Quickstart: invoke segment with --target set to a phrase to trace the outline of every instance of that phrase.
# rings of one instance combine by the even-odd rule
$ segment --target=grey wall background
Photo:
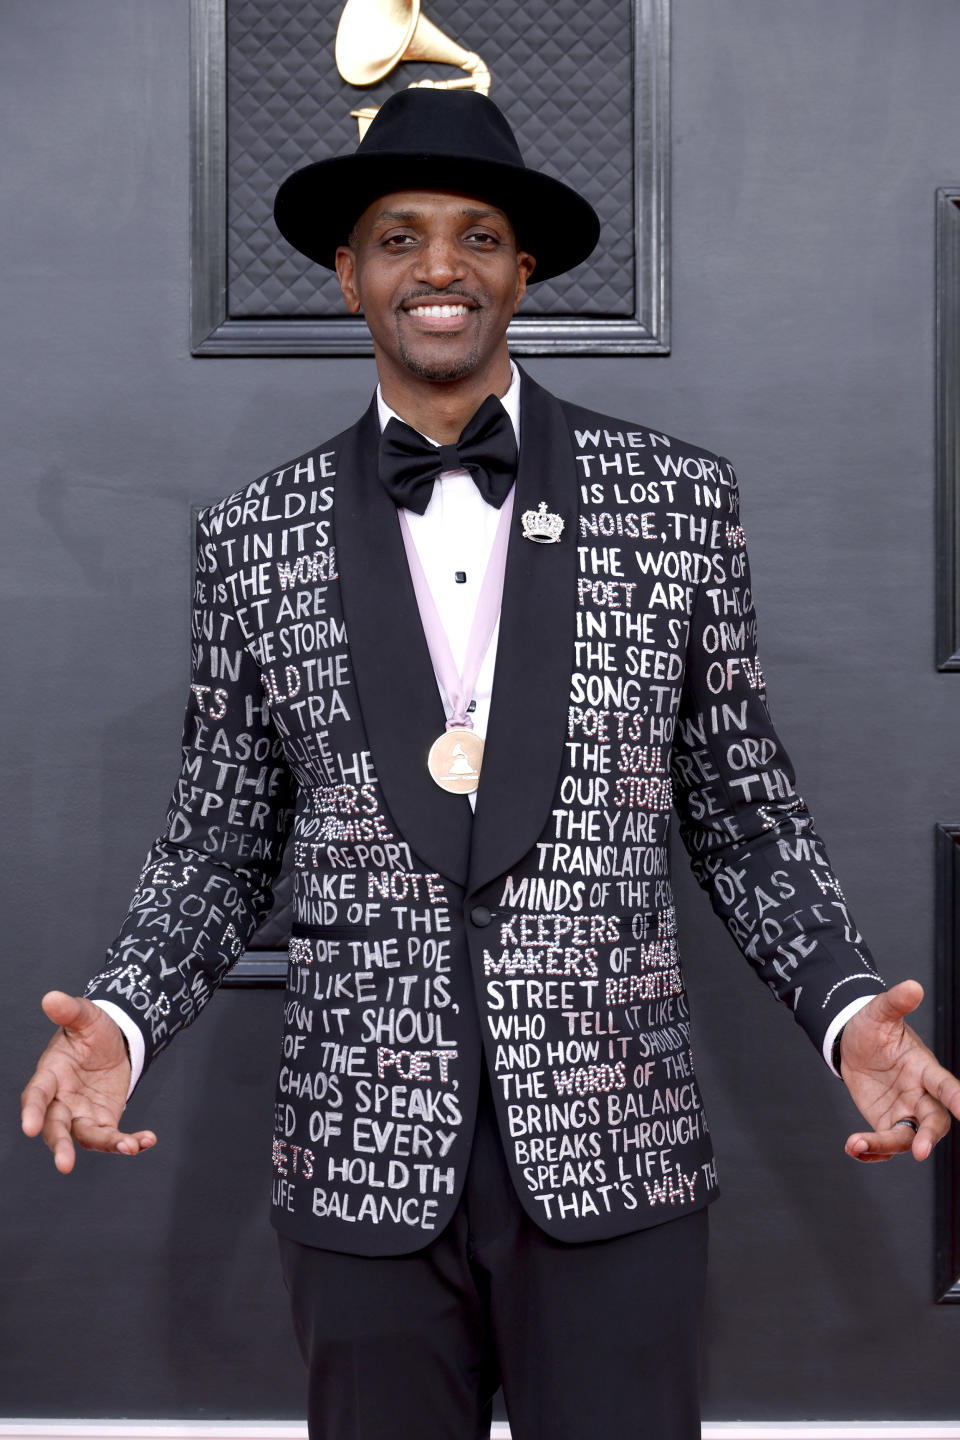
[[[152,1074],[130,1109],[130,1122],[157,1128],[159,1148],[136,1162],[87,1156],[67,1180],[15,1129],[15,1097],[48,1030],[37,1003],[46,987],[78,987],[115,929],[175,774],[187,660],[189,511],[331,433],[366,402],[373,362],[305,359],[195,360],[188,355],[188,0],[0,0],[2,147],[3,670],[5,1007],[3,1011],[0,1251],[0,1412],[10,1415],[297,1416],[301,1385],[266,1217],[272,1073],[280,1004],[278,992],[226,993]],[[933,979],[933,822],[960,818],[959,677],[933,671],[933,454],[934,188],[960,181],[956,84],[960,5],[944,0],[675,0],[673,70],[673,353],[669,358],[531,360],[529,369],[555,391],[731,454],[740,471],[772,704],[855,911],[890,978]],[[853,1120],[843,1092],[745,967],[688,879],[681,877],[700,1062],[726,1193],[714,1212],[705,1408],[708,1417],[955,1417],[960,1310],[932,1305],[933,1170],[908,1163],[860,1169],[841,1154]]]

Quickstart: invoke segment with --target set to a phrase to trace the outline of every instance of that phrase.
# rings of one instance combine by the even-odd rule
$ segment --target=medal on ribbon
[[[514,493],[512,488],[503,505],[471,626],[462,674],[457,668],[444,627],[432,595],[403,510],[398,512],[408,562],[433,668],[453,708],[444,732],[433,742],[427,757],[427,768],[434,782],[450,794],[467,795],[478,789],[485,742],[475,733],[469,713],[480,668],[499,619]]]
[[[447,729],[433,744],[428,754],[427,765],[432,778],[446,792],[456,794],[470,794],[478,788],[482,763],[484,743],[472,728],[458,726]]]

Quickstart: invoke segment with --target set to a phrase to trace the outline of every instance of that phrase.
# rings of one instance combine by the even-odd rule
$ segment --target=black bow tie
[[[381,436],[378,464],[380,479],[397,505],[422,515],[428,505],[436,477],[445,470],[468,469],[484,500],[497,509],[501,507],[514,481],[518,456],[515,432],[505,409],[497,398],[492,395],[485,400],[464,429],[455,445],[434,446],[410,426],[394,417],[389,420]]]

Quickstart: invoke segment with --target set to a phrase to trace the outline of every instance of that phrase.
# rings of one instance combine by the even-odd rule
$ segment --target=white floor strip
[[[0,1440],[306,1440],[306,1427],[302,1422],[258,1420],[244,1421],[200,1421],[178,1420],[135,1421],[115,1420],[9,1420],[0,1420]],[[840,1422],[823,1421],[705,1422],[702,1428],[703,1440],[960,1440],[960,1420],[927,1422],[894,1421]],[[495,1423],[490,1440],[510,1440],[509,1426],[505,1423]]]

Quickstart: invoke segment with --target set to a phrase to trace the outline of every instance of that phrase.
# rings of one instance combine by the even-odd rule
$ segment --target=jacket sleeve
[[[850,912],[811,816],[797,792],[793,766],[772,723],[757,653],[755,616],[735,475],[726,460],[720,463],[727,482],[707,526],[706,577],[699,586],[691,618],[684,685],[677,722],[671,766],[681,836],[690,855],[693,873],[749,962],[822,1051],[846,1017],[885,986]]]
[[[120,933],[108,950],[106,966],[87,986],[86,996],[119,1008],[138,1026],[145,1043],[145,1066],[199,1014],[267,911],[292,817],[294,785],[265,699],[259,667],[242,634],[229,577],[218,565],[217,550],[201,513],[197,523],[197,560],[191,633],[192,675],[183,732],[181,769],[162,833],[150,849]]]

